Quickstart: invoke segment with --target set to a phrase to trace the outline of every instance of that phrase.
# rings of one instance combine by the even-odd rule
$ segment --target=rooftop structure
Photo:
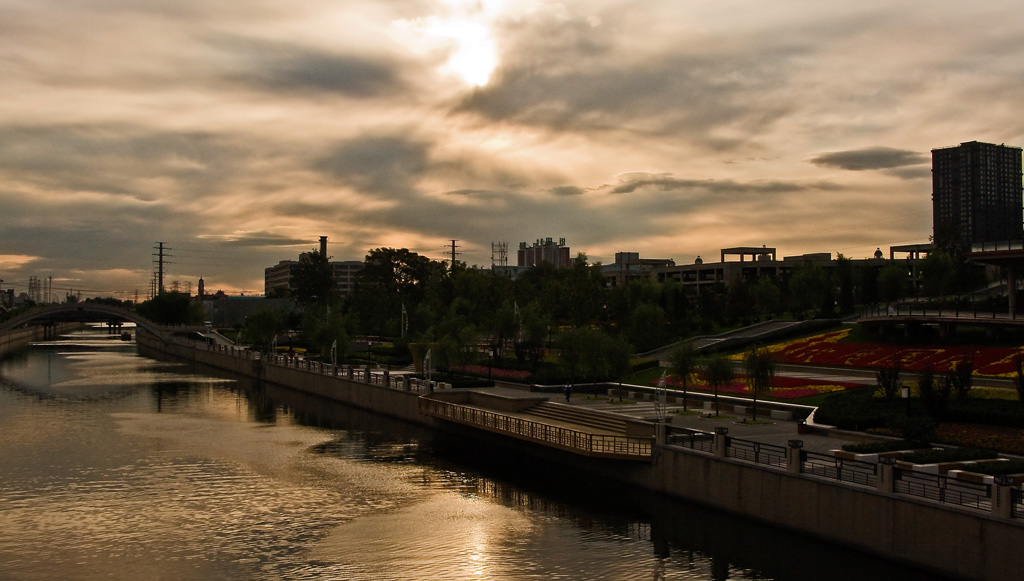
[[[572,265],[571,260],[570,248],[565,245],[565,238],[561,238],[555,243],[551,237],[544,239],[538,239],[529,247],[526,242],[521,242],[518,251],[518,266],[534,266],[543,262],[547,262],[558,268],[566,268]]]

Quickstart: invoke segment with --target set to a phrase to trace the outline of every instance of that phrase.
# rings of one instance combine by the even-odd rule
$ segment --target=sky
[[[562,2],[503,0],[231,0],[0,0],[0,281],[0,288],[26,291],[29,277],[51,280],[55,299],[69,292],[124,298],[148,295],[158,241],[168,247],[165,284],[193,288],[202,276],[208,290],[253,294],[262,292],[264,268],[318,247],[318,236],[326,235],[333,260],[360,260],[374,247],[404,247],[443,260],[455,239],[460,261],[489,268],[493,243],[508,242],[511,265],[519,243],[558,237],[593,261],[612,262],[617,251],[690,263],[699,255],[716,261],[721,247],[768,245],[784,256],[826,251],[860,259],[891,245],[927,242],[931,231],[930,150],[976,140],[1024,147],[1024,24],[1018,1],[876,0],[844,1],[569,0]]]

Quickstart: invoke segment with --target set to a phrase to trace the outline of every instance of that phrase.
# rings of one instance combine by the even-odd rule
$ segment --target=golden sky
[[[362,259],[371,247],[405,247],[440,260],[453,238],[467,264],[490,265],[491,243],[565,237],[572,251],[608,263],[619,250],[689,263],[699,254],[716,260],[721,247],[768,244],[784,255],[826,251],[864,258],[878,247],[926,241],[931,232],[930,149],[975,140],[1024,146],[1024,24],[1018,1],[725,1],[307,0],[297,3],[257,0],[217,3],[195,0],[0,0],[0,279],[24,291],[30,276],[53,277],[55,289],[125,297],[148,290],[157,240],[172,248],[166,280],[194,284],[202,275],[209,289],[262,291],[264,268],[317,246],[317,236],[328,235],[334,260]]]

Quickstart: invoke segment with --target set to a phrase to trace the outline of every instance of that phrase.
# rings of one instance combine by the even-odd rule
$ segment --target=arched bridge
[[[165,340],[171,329],[156,324],[133,311],[113,306],[94,303],[61,303],[32,309],[26,312],[0,324],[0,334],[37,320],[45,320],[68,316],[85,318],[86,315],[99,316],[104,318],[128,321],[135,323],[139,327]],[[184,327],[180,330],[189,330]]]

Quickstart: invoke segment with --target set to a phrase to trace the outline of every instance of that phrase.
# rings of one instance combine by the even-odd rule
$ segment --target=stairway
[[[611,413],[547,401],[539,403],[523,412],[528,415],[581,427],[610,432],[616,434],[626,434],[626,419]]]

